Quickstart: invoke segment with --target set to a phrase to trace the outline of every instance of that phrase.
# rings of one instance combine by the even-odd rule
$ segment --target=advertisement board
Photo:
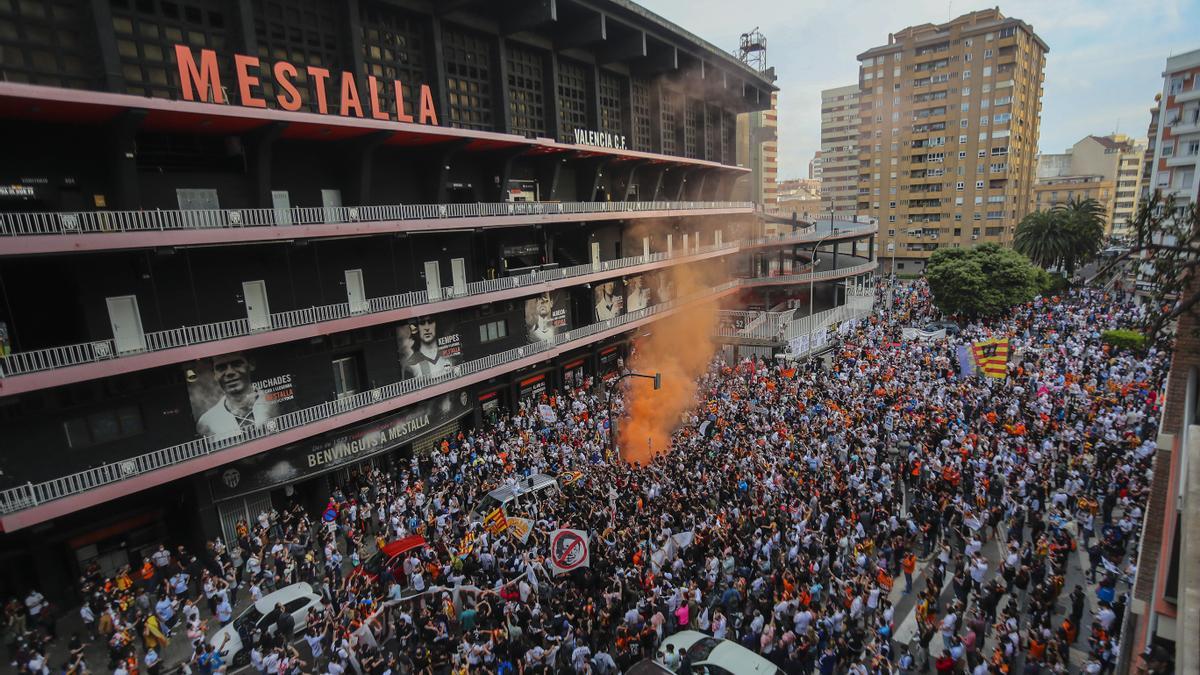
[[[296,392],[294,375],[281,359],[272,358],[270,350],[256,350],[222,355],[199,360],[184,366],[190,404],[198,435],[225,438],[238,435],[249,429],[265,426],[269,419],[296,410]]]

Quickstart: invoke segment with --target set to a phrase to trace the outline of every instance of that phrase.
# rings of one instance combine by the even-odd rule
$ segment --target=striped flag
[[[506,516],[501,508],[496,508],[484,518],[483,524],[485,529],[493,535],[497,535],[504,531],[507,527]]]
[[[995,378],[1006,378],[1006,366],[1010,350],[1008,338],[996,339],[994,338],[972,343],[972,352],[975,362],[985,376]]]

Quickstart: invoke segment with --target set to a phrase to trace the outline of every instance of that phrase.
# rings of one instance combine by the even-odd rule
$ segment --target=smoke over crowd
[[[672,432],[679,423],[682,413],[691,408],[694,402],[697,378],[703,374],[716,349],[716,344],[711,337],[717,322],[717,301],[696,304],[649,326],[650,335],[635,339],[635,350],[629,365],[635,372],[650,374],[661,373],[661,389],[655,391],[651,379],[629,378],[630,390],[626,398],[627,418],[622,420],[618,429],[618,440],[621,457],[628,462],[646,462],[654,455],[668,448]],[[725,275],[721,268],[696,265],[672,267],[671,274],[679,297],[684,297],[698,289],[720,283]]]

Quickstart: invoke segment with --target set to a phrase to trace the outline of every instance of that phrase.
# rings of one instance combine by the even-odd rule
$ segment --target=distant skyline
[[[1039,148],[1044,153],[1060,153],[1088,134],[1104,135],[1117,131],[1138,139],[1145,137],[1154,95],[1161,91],[1162,73],[1167,57],[1200,48],[1200,0],[1140,0],[1131,3],[1112,0],[1014,0],[998,6],[1003,15],[1023,19],[1048,45]],[[767,39],[767,64],[776,68],[779,90],[779,179],[807,177],[807,164],[820,145],[820,91],[857,82],[857,54],[887,42],[888,34],[914,24],[936,23],[997,4],[915,0],[899,3],[882,0],[866,0],[852,4],[828,0],[659,0],[635,0],[640,4],[727,51],[735,51],[741,34],[758,27]]]

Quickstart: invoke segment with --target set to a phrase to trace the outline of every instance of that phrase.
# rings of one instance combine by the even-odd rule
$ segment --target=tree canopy
[[[1104,209],[1096,200],[1077,198],[1048,210],[1031,212],[1018,225],[1014,238],[1014,248],[1045,269],[1060,268],[1070,277],[1074,275],[1077,268],[1094,258],[1104,242]]]
[[[934,296],[934,302],[943,313],[957,314],[972,318],[997,316],[1015,305],[1028,302],[1049,285],[1049,277],[1045,272],[1032,264],[1029,259],[1014,250],[989,243],[967,249],[939,249],[933,253],[925,269],[925,274]]]

